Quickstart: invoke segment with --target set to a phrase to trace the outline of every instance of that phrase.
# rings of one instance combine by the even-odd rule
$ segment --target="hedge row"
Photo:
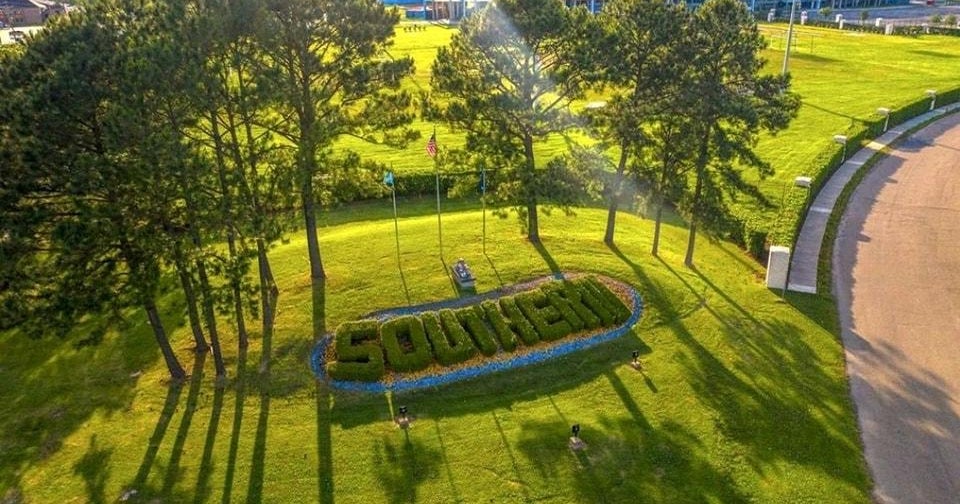
[[[598,329],[622,323],[629,319],[631,311],[608,287],[594,277],[584,277],[571,281],[553,281],[544,284],[537,289],[455,310],[447,309],[397,317],[380,324],[374,320],[347,322],[338,327],[334,336],[334,357],[326,365],[327,375],[337,380],[370,382],[380,380],[389,369],[401,373],[416,372],[427,368],[435,361],[442,366],[451,366],[468,360],[480,353],[488,358],[499,351],[512,352],[520,345],[533,346],[543,342],[555,341],[585,329]]]

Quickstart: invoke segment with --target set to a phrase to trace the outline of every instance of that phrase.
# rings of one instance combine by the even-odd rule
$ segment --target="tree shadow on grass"
[[[681,315],[644,271],[615,249],[615,254],[632,266],[644,293],[651,299],[656,300],[668,326],[685,349],[675,357],[686,370],[683,374],[692,387],[698,400],[717,414],[716,425],[726,445],[741,452],[745,462],[763,475],[780,460],[811,467],[849,484],[854,491],[866,488],[863,466],[855,461],[861,458],[856,431],[852,426],[847,392],[840,361],[826,362],[810,345],[801,328],[787,322],[763,320],[744,308],[719,288],[702,272],[695,270],[700,280],[719,297],[708,300],[682,275],[663,262],[664,268],[675,276],[695,295],[702,297],[701,308],[720,323],[720,331],[694,335],[684,323]]]
[[[318,492],[318,504],[334,504],[334,484],[333,475],[331,423],[332,411],[332,395],[327,386],[322,380],[315,380],[315,392],[317,423],[317,434],[316,438],[318,454],[317,470]],[[327,333],[326,310],[326,291],[324,282],[318,282],[314,288],[319,290],[314,292],[313,320],[315,335],[322,335]]]
[[[166,398],[153,432],[148,442],[147,448],[130,488],[139,492],[145,487],[149,474],[155,463],[161,444],[179,404],[179,399],[183,389],[182,384],[176,383],[168,387]]]
[[[710,501],[730,503],[749,502],[729,476],[714,467],[701,455],[708,452],[694,434],[675,422],[666,422],[658,428],[652,428],[634,403],[631,413],[640,415],[634,419],[614,418],[602,415],[596,423],[582,426],[581,437],[587,448],[575,452],[568,446],[569,426],[560,420],[524,422],[521,426],[520,438],[516,445],[521,456],[533,466],[548,486],[551,481],[573,480],[579,502],[687,502]]]
[[[213,451],[217,435],[219,431],[219,425],[225,392],[225,387],[218,385],[214,391],[213,403],[205,439],[203,451],[199,468],[196,486],[194,492],[194,498],[193,503],[198,504],[210,500],[210,478],[213,471]]]
[[[190,379],[190,384],[186,402],[168,462],[161,492],[164,495],[168,495],[182,475],[180,467],[180,461],[196,408],[203,377],[202,371],[207,352],[196,356]]]
[[[424,482],[437,477],[439,470],[439,462],[441,454],[421,443],[411,436],[409,431],[404,430],[404,440],[398,443],[393,436],[386,436],[372,446],[374,469],[386,500],[389,504],[413,503],[417,502],[417,489]]]
[[[97,434],[93,434],[90,439],[87,451],[81,459],[74,464],[74,473],[79,475],[83,478],[87,495],[87,502],[91,504],[103,504],[107,502],[105,491],[106,480],[109,474],[109,467],[112,450],[97,447]]]
[[[236,394],[230,442],[224,479],[224,484],[221,503],[228,504],[231,500],[236,467],[236,462],[239,446],[246,393],[247,382],[246,378],[247,356],[247,349],[240,347],[238,356],[236,386]]]
[[[257,382],[259,386],[260,404],[260,411],[258,417],[252,455],[251,470],[248,485],[246,503],[260,503],[263,499],[263,491],[266,460],[266,448],[272,392],[271,388],[272,372],[272,351],[273,335],[272,331],[264,331],[262,338],[262,347],[258,371]],[[325,308],[325,302],[323,298],[324,286],[324,281],[320,279],[312,281],[313,297],[313,306],[315,317],[318,312],[322,315]],[[313,327],[315,332],[324,329],[325,325],[314,320]],[[276,315],[276,299],[275,297],[273,314]],[[321,293],[318,301],[317,292]],[[272,320],[268,327],[273,327]]]
[[[562,271],[559,265],[540,240],[540,242],[532,242],[531,244],[543,259],[553,274],[560,274]]]
[[[4,498],[8,489],[18,489],[24,469],[55,454],[61,449],[64,439],[81,427],[95,411],[107,414],[128,408],[134,399],[138,378],[143,370],[156,364],[159,350],[142,311],[132,310],[126,314],[131,318],[110,326],[100,317],[90,317],[75,326],[68,338],[46,337],[38,340],[30,338],[16,329],[0,332],[0,401],[5,406],[5,414],[0,415],[0,490],[0,499]],[[176,300],[168,297],[159,302],[165,314],[179,313],[181,307],[176,305]],[[184,324],[183,317],[164,316],[164,323],[171,327]]]

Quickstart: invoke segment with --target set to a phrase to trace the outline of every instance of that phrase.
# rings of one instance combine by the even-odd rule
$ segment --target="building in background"
[[[7,26],[34,26],[42,24],[43,20],[43,6],[30,0],[0,0],[0,20]]]

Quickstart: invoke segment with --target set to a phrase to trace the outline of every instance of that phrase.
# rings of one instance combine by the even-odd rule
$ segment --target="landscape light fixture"
[[[641,364],[639,358],[640,354],[640,350],[632,350],[631,355],[632,359],[631,366],[638,371],[641,370]]]
[[[399,413],[399,417],[402,419],[407,419],[408,410],[407,406],[400,406],[398,409]]]
[[[839,144],[843,145],[843,154],[841,159],[841,163],[845,161],[846,157],[847,136],[843,135],[834,135],[834,141]]]
[[[931,111],[934,110],[936,103],[936,99],[937,91],[932,89],[929,89],[925,91],[926,95],[931,98],[930,109]]]
[[[885,117],[884,127],[883,128],[883,132],[887,131],[889,123],[889,117],[891,110],[888,108],[882,107],[877,109],[877,114]]]
[[[572,435],[569,439],[569,448],[575,451],[579,451],[586,448],[586,443],[584,443],[582,439],[579,438],[580,426],[579,424],[574,424],[571,429]]]

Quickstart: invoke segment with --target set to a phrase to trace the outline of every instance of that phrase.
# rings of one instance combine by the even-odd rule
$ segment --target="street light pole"
[[[789,58],[791,49],[792,39],[794,24],[795,11],[797,0],[793,0],[791,4],[791,8],[788,28],[786,48],[782,69],[782,75],[786,75],[788,71]]]

